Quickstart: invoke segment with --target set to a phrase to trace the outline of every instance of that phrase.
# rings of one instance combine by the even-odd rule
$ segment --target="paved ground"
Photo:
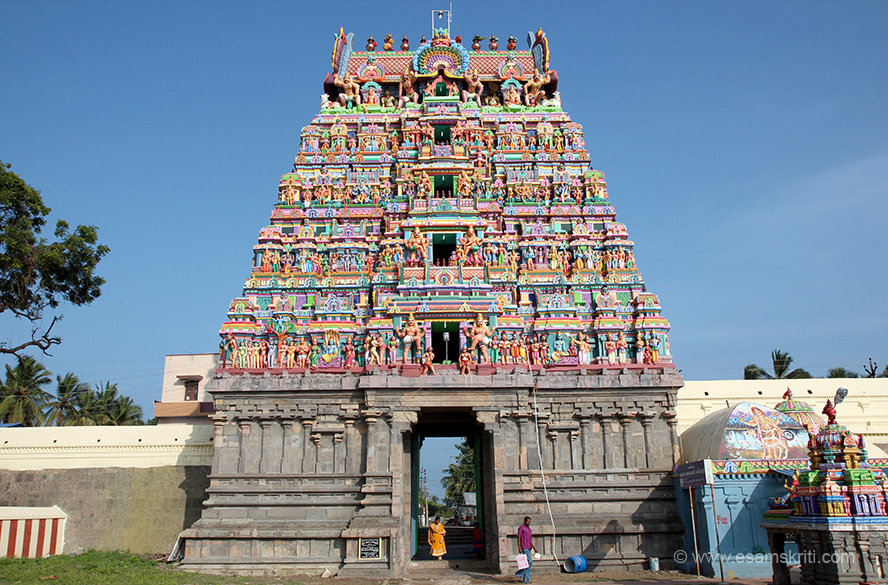
[[[577,585],[591,583],[606,585],[626,584],[631,585],[705,585],[721,583],[718,579],[698,577],[675,571],[662,571],[654,572],[637,570],[598,570],[593,573],[588,572],[568,574],[535,572],[531,582],[537,585]],[[451,568],[435,569],[429,568],[411,571],[406,578],[384,580],[382,585],[416,585],[433,583],[437,585],[502,585],[521,582],[513,575],[492,575],[474,571]],[[771,580],[741,579],[728,580],[728,585],[769,585]],[[344,585],[349,579],[332,579]]]

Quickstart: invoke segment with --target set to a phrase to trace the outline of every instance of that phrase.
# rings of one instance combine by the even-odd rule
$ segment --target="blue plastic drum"
[[[563,566],[566,572],[573,573],[583,572],[587,569],[588,563],[584,556],[573,556],[566,559]]]

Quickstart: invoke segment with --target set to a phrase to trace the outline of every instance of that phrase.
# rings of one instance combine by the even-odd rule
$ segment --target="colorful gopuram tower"
[[[542,489],[548,489],[556,526],[537,525],[537,534],[558,533],[546,546],[560,556],[582,554],[597,564],[620,564],[654,556],[670,557],[682,534],[668,477],[676,447],[674,403],[681,377],[674,369],[658,297],[646,289],[625,226],[616,219],[603,173],[591,167],[582,127],[564,112],[544,32],[528,33],[528,50],[519,50],[513,36],[500,51],[495,41],[466,48],[442,28],[412,50],[405,36],[399,52],[387,41],[380,52],[370,37],[365,51],[354,51],[353,34],[338,33],[320,111],[302,131],[293,170],[282,175],[269,226],[261,229],[242,296],[233,300],[221,332],[221,365],[212,383],[217,431],[210,497],[202,520],[186,533],[186,566],[247,571],[281,569],[400,574],[417,551],[418,454],[423,436],[468,436],[482,462],[477,479],[479,514],[487,543],[486,568],[505,572],[514,556],[510,536],[526,515],[548,516]]]

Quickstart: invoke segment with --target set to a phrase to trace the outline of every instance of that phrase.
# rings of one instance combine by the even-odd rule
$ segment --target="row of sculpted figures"
[[[441,363],[442,356],[436,356],[432,348],[430,331],[410,313],[403,327],[365,334],[346,335],[329,328],[321,334],[292,335],[288,334],[241,338],[229,333],[220,343],[219,363],[222,368],[251,369],[272,369],[359,368],[409,363],[428,364]],[[523,365],[528,367],[585,366],[594,364],[623,365],[632,363],[653,365],[660,362],[662,348],[669,345],[665,332],[656,330],[637,331],[635,337],[626,337],[623,331],[602,331],[589,334],[579,331],[525,333],[523,328],[504,328],[497,333],[479,314],[474,322],[465,323],[460,332],[459,356],[452,356],[463,374],[469,374],[475,364]],[[424,373],[436,374],[433,368]]]
[[[341,108],[346,110],[359,109],[367,112],[370,108],[403,109],[408,106],[415,107],[428,98],[443,97],[459,98],[463,104],[471,104],[478,108],[484,107],[513,109],[517,107],[534,108],[538,106],[561,109],[561,95],[559,91],[547,92],[546,87],[552,80],[552,72],[540,73],[537,69],[524,84],[512,78],[499,81],[488,81],[486,87],[476,70],[467,70],[459,80],[441,74],[426,80],[420,79],[414,70],[410,68],[403,72],[397,86],[393,83],[379,83],[375,80],[354,75],[333,75],[333,92],[321,96],[321,110]]]

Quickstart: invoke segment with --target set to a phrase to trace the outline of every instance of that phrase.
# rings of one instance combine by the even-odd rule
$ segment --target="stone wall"
[[[0,470],[0,505],[32,507],[58,505],[68,516],[65,535],[65,553],[76,553],[91,549],[106,550],[128,550],[139,553],[170,553],[181,530],[190,527],[200,516],[208,480],[209,466],[170,466],[149,468],[99,468],[20,470]]]
[[[170,553],[181,530],[190,526],[199,518],[209,482],[213,430],[210,426],[166,425],[167,426],[122,427],[0,428],[0,506],[37,507],[58,505],[68,516],[65,532],[65,553],[94,549],[107,550],[119,549],[142,553]]]
[[[186,532],[186,568],[251,573],[332,571],[344,575],[399,575],[411,563],[411,512],[416,504],[412,490],[417,436],[424,424],[452,425],[480,435],[484,490],[481,506],[487,545],[487,568],[496,572],[513,571],[515,532],[525,514],[534,518],[535,533],[542,536],[540,550],[560,557],[583,554],[593,566],[634,564],[652,556],[668,560],[681,544],[682,527],[676,507],[670,471],[677,456],[675,393],[683,380],[673,369],[629,367],[532,375],[526,371],[476,376],[448,375],[408,378],[391,371],[361,376],[326,374],[219,374],[209,387],[217,402],[212,480],[203,518]],[[360,539],[379,539],[379,558],[360,558]],[[548,522],[547,492],[555,527]]]

